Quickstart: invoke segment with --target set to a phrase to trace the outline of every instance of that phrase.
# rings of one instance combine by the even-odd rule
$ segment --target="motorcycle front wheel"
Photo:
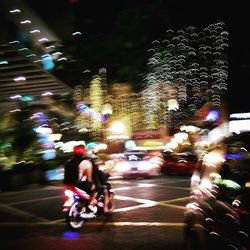
[[[69,211],[66,212],[65,217],[67,226],[72,230],[80,230],[85,222],[80,216],[80,212],[82,211],[82,207],[83,208],[81,203],[76,202],[70,207]]]

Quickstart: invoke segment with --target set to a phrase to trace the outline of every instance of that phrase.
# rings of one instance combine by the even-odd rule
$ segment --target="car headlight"
[[[118,163],[115,168],[117,168],[115,169],[119,172],[125,172],[129,170],[130,170],[130,164],[126,162],[121,162],[123,163]]]
[[[144,170],[145,171],[150,170],[154,167],[153,166],[150,162],[144,162],[140,164],[138,168],[140,169],[138,170]]]

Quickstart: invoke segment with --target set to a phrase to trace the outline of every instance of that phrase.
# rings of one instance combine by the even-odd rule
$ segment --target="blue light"
[[[219,121],[220,115],[219,111],[217,110],[210,110],[205,118],[206,121],[210,122],[214,122]]]
[[[83,113],[96,119],[97,120],[102,121],[103,118],[102,118],[101,114],[100,114],[93,109],[92,109],[85,104],[83,103],[78,103],[76,106],[77,111]]]
[[[230,159],[239,160],[243,159],[243,154],[241,153],[227,153],[229,154],[225,154],[226,159]]]
[[[53,69],[55,66],[53,59],[51,56],[52,55],[47,54],[45,55],[43,55],[42,58],[42,62],[43,68],[44,70],[48,70],[48,71]]]
[[[78,232],[71,231],[67,231],[63,233],[63,238],[70,239],[76,239],[80,237],[80,233]]]

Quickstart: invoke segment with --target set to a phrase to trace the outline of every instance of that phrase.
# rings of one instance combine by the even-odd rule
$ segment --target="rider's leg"
[[[109,211],[108,205],[109,203],[109,194],[107,189],[105,189],[103,190],[104,198],[104,213],[108,213]]]
[[[96,196],[97,198],[97,194],[98,194],[96,190],[92,190],[91,199],[90,199],[88,207],[90,210],[91,211],[95,213],[97,212],[97,206],[96,208],[97,201]]]

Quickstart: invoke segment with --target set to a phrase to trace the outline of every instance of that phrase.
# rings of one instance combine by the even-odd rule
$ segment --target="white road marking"
[[[142,204],[140,205],[127,207],[115,209],[114,212],[121,212],[133,210],[141,208],[150,207],[156,206],[155,202],[154,204],[152,203],[144,203],[146,204]]]

